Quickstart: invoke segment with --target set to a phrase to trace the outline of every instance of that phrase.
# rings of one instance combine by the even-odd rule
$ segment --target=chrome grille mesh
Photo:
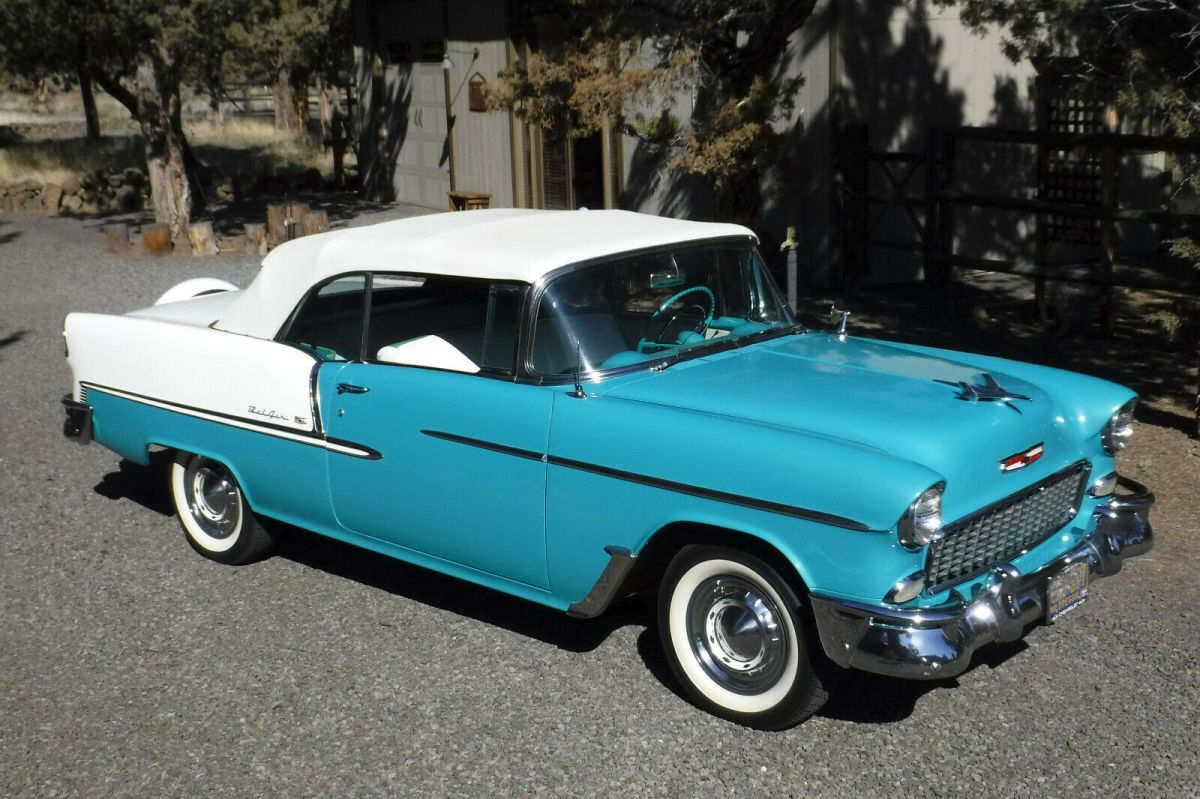
[[[1040,543],[1064,525],[1077,511],[1087,478],[1090,464],[1082,461],[979,512],[949,525],[943,539],[931,545],[927,573],[927,583],[936,592],[950,583],[982,571],[996,562],[1014,557]]]

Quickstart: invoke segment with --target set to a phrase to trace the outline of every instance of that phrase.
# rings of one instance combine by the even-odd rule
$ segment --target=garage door
[[[450,189],[450,169],[448,150],[444,76],[440,63],[414,62],[400,65],[400,82],[404,82],[403,71],[410,70],[408,78],[408,99],[405,129],[397,132],[403,136],[395,163],[393,182],[395,196],[398,201],[445,209],[448,201],[447,193]]]

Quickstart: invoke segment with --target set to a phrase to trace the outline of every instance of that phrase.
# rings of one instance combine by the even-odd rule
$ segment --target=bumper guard
[[[89,444],[93,439],[92,416],[92,408],[88,404],[73,400],[70,396],[64,396],[61,401],[67,414],[63,429],[64,436],[81,444]]]

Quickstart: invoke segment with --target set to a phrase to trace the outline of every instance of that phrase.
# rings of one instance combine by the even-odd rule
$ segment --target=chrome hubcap
[[[196,459],[188,467],[184,482],[189,491],[189,510],[193,519],[211,537],[221,539],[232,535],[237,528],[240,515],[240,495],[238,487],[226,470],[214,461]]]
[[[779,610],[766,593],[752,582],[736,576],[726,575],[708,579],[697,587],[689,604],[687,619],[687,632],[694,654],[711,678],[727,689],[742,694],[757,694],[769,689],[777,682],[786,665],[789,645]]]

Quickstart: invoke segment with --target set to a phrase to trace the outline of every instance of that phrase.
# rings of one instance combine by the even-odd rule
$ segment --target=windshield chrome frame
[[[757,238],[750,236],[726,236],[707,239],[699,239],[624,251],[565,265],[548,272],[538,279],[527,294],[523,321],[520,328],[519,361],[517,367],[523,381],[544,385],[573,385],[576,375],[543,375],[532,367],[532,347],[538,308],[549,286],[558,278],[581,269],[628,258],[678,250],[732,245],[747,246],[754,251],[761,266],[760,272],[764,288],[774,294],[785,316],[786,324],[738,337],[725,344],[715,343],[683,348],[633,364],[605,369],[584,369],[579,372],[578,379],[584,382],[599,382],[612,377],[643,371],[661,370],[681,361],[725,351],[774,337],[799,331],[796,321],[758,248]]]

